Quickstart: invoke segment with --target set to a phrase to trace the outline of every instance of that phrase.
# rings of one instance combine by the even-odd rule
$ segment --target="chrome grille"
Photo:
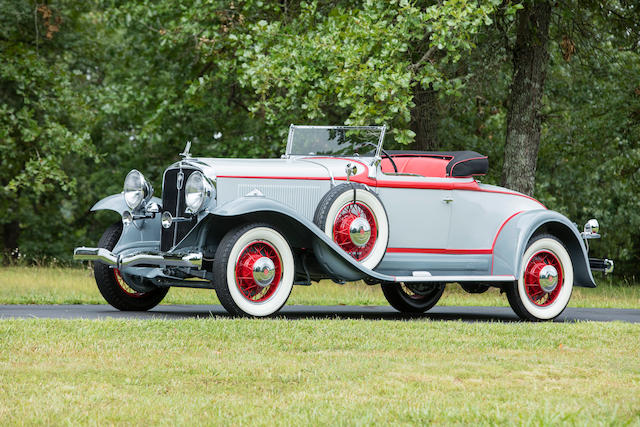
[[[164,176],[162,198],[162,211],[169,211],[173,217],[180,217],[185,216],[185,206],[184,187],[188,178],[195,169],[171,169],[166,171]],[[195,216],[192,221],[173,223],[168,229],[162,228],[161,235],[161,242],[160,247],[161,251],[167,251],[180,242],[197,223]],[[178,189],[178,176],[182,170],[183,175],[181,189]]]

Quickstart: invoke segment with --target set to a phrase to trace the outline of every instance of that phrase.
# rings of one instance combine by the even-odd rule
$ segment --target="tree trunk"
[[[438,94],[432,88],[424,89],[417,83],[413,90],[414,95],[413,100],[415,106],[411,112],[411,130],[416,134],[413,148],[417,150],[426,151],[436,150],[438,146],[437,130],[438,112]]]
[[[551,4],[546,1],[534,1],[527,1],[524,8],[518,11],[516,40],[513,52],[513,80],[510,90],[508,109],[504,164],[502,181],[504,186],[529,195],[533,195],[537,159],[541,132],[541,120],[540,111],[546,73],[549,57],[548,52],[549,24],[551,13]]]

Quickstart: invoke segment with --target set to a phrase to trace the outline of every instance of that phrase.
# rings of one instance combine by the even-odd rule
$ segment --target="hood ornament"
[[[185,148],[183,152],[178,155],[182,156],[185,159],[191,158],[190,150],[191,146],[191,141],[187,141],[186,144]]]

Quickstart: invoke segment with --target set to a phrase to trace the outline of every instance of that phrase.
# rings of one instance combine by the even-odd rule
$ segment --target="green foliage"
[[[576,15],[577,5],[569,4],[557,10],[559,14],[552,23],[551,58],[546,80],[543,115],[542,137],[537,166],[535,196],[549,208],[559,211],[577,223],[580,228],[590,218],[599,218],[603,240],[591,242],[591,255],[615,259],[617,274],[640,277],[640,202],[637,196],[640,182],[640,81],[638,77],[640,58],[637,51],[628,48],[628,24],[615,22],[613,17],[602,18],[608,8],[621,11],[612,1],[590,9],[583,9]],[[506,32],[486,31],[471,54],[463,60],[465,67],[474,71],[457,99],[443,97],[441,103],[444,113],[439,126],[440,139],[447,142],[447,149],[471,149],[489,155],[491,166],[486,182],[500,184],[503,155],[507,95],[511,76],[509,49],[513,42],[507,25]]]
[[[589,218],[594,217],[600,220],[604,240],[591,244],[594,253],[614,259],[622,270],[638,275],[640,262],[640,201],[638,197],[640,185],[640,81],[638,77],[640,58],[636,53],[616,50],[611,42],[603,42],[598,56],[578,56],[567,62],[561,56],[559,48],[555,50],[554,64],[548,81],[545,135],[538,162],[537,191],[542,200],[548,200],[552,207],[583,223]]]
[[[140,169],[158,190],[163,172],[190,139],[197,155],[228,157],[277,157],[283,149],[289,123],[330,124],[387,124],[392,128],[386,146],[408,144],[414,137],[409,127],[415,87],[434,89],[439,95],[438,134],[442,149],[470,149],[489,154],[492,166],[486,182],[500,183],[513,39],[513,17],[519,3],[496,1],[319,0],[296,2],[209,0],[167,1],[56,0],[43,5],[35,2],[0,0],[0,233],[6,242],[8,228],[19,227],[19,248],[29,259],[46,256],[68,258],[73,246],[97,240],[105,226],[115,219],[108,213],[88,214],[89,207],[102,197],[121,191],[122,179],[130,168]],[[601,220],[604,240],[593,244],[594,254],[614,258],[620,271],[637,277],[640,258],[640,208],[637,196],[640,158],[640,91],[636,12],[622,1],[557,3],[552,24],[552,57],[547,77],[542,142],[538,164],[536,194],[550,209],[556,209],[581,224],[593,215]]]
[[[238,79],[242,85],[253,90],[257,97],[250,107],[254,114],[264,116],[267,123],[282,134],[286,123],[306,121],[312,123],[341,122],[355,124],[388,123],[396,141],[401,144],[409,144],[415,135],[408,127],[411,116],[413,86],[432,87],[446,94],[458,93],[465,76],[445,76],[444,65],[458,62],[464,53],[474,47],[474,35],[484,26],[492,22],[490,16],[501,1],[469,2],[450,0],[424,7],[405,1],[368,0],[356,5],[324,7],[317,1],[302,4],[299,16],[289,22],[262,20],[250,26],[250,31],[241,38],[239,54],[243,69]]]
[[[68,210],[68,199],[77,193],[77,177],[73,165],[80,159],[98,159],[84,122],[93,120],[93,113],[79,90],[85,78],[84,73],[74,74],[68,66],[77,60],[74,43],[62,35],[75,32],[75,11],[69,5],[63,14],[58,9],[29,2],[11,2],[1,1],[0,8],[4,12],[0,21],[0,56],[3,60],[0,69],[0,213],[0,227],[19,227],[25,230],[30,224],[25,218],[33,217],[34,211],[45,215],[44,206],[54,209],[48,213],[70,220],[72,215]],[[50,228],[52,241],[59,239],[68,230]],[[31,248],[36,247],[40,233],[34,229],[36,240]]]

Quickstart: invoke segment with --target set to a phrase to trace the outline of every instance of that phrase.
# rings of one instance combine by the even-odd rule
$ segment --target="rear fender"
[[[517,277],[521,268],[522,259],[528,243],[532,236],[539,233],[549,233],[561,240],[566,247],[572,260],[574,275],[574,286],[589,287],[596,287],[589,265],[587,250],[577,228],[569,219],[557,212],[548,210],[532,210],[515,215],[502,229],[496,239],[493,252],[492,275],[512,275]]]

